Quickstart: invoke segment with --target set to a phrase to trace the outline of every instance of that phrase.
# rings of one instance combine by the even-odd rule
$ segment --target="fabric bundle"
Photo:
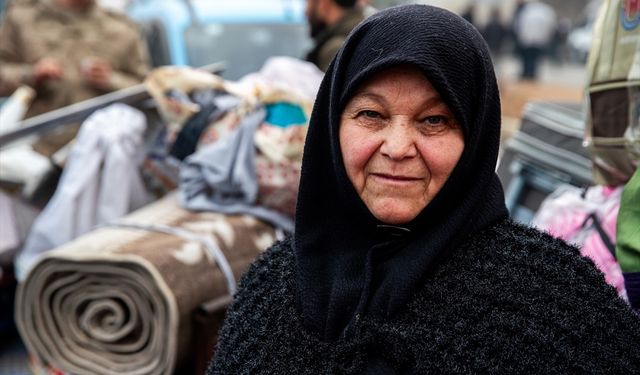
[[[25,243],[16,261],[17,277],[21,280],[39,255],[65,243],[91,230],[96,226],[119,218],[150,202],[138,169],[147,124],[144,114],[137,109],[118,103],[94,112],[82,125],[67,161],[55,194],[34,222]]]
[[[167,131],[159,135],[163,147],[158,148],[151,159],[145,160],[145,168],[152,181],[159,181],[161,186],[172,189],[178,185],[182,206],[190,210],[219,212],[229,214],[250,214],[289,232],[293,231],[293,224],[304,141],[312,105],[322,74],[313,64],[286,57],[268,59],[261,71],[247,75],[239,81],[225,81],[218,77],[189,68],[163,67],[154,70],[146,81],[148,89],[158,105],[159,112],[169,125]],[[166,184],[166,171],[173,169],[169,164],[177,165],[180,169],[179,181],[172,176],[173,183]]]
[[[215,213],[193,213],[180,208],[174,194],[134,213],[117,223],[102,227],[41,257],[16,293],[16,321],[24,342],[35,361],[65,373],[118,374],[171,374],[192,350],[192,314],[197,307],[205,302],[232,292],[237,279],[254,257],[276,240],[274,228],[250,216],[225,216]]]
[[[243,101],[239,108],[228,112],[205,130],[201,138],[199,151],[187,158],[181,169],[180,194],[183,207],[194,210],[210,210],[227,213],[247,213],[269,222],[284,230],[292,232],[303,147],[310,107],[310,103],[290,92],[261,86],[255,99]]]

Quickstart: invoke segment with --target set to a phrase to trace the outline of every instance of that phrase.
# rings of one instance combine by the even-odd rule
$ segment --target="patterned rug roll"
[[[272,227],[249,216],[233,216],[210,213],[194,213],[180,209],[174,196],[169,196],[132,214],[120,222],[125,225],[100,228],[46,254],[33,268],[16,292],[16,321],[21,335],[30,353],[36,361],[65,373],[88,374],[169,374],[192,353],[192,313],[200,304],[227,294],[252,260],[275,241],[275,231]]]

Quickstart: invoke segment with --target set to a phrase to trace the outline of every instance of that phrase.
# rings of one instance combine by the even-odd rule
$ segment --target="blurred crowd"
[[[505,17],[503,6],[490,6],[487,19],[484,23],[476,22],[475,17],[478,5],[471,3],[462,13],[463,18],[477,26],[487,43],[494,58],[498,58],[507,55],[512,55],[518,58],[521,66],[520,75],[521,79],[535,80],[538,76],[538,67],[541,61],[546,59],[554,63],[585,63],[586,55],[574,46],[569,45],[569,36],[573,29],[573,22],[568,16],[559,16],[553,6],[546,2],[537,0],[531,1],[518,0],[514,5],[513,10],[509,17]]]

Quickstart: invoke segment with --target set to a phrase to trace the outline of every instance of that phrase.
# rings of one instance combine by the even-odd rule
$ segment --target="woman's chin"
[[[393,208],[383,208],[375,210],[372,210],[373,215],[380,221],[386,224],[395,225],[402,225],[408,223],[414,219],[418,215],[420,211],[413,208],[391,207]]]

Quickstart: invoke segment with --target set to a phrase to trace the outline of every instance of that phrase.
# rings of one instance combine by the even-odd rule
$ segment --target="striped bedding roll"
[[[99,228],[65,245],[47,253],[37,262],[16,292],[16,321],[21,335],[34,361],[64,373],[87,374],[170,374],[192,353],[192,313],[200,304],[234,291],[235,282],[253,259],[275,241],[276,233],[273,227],[250,216],[191,212],[180,208],[174,195],[170,195],[128,216],[116,224]]]

